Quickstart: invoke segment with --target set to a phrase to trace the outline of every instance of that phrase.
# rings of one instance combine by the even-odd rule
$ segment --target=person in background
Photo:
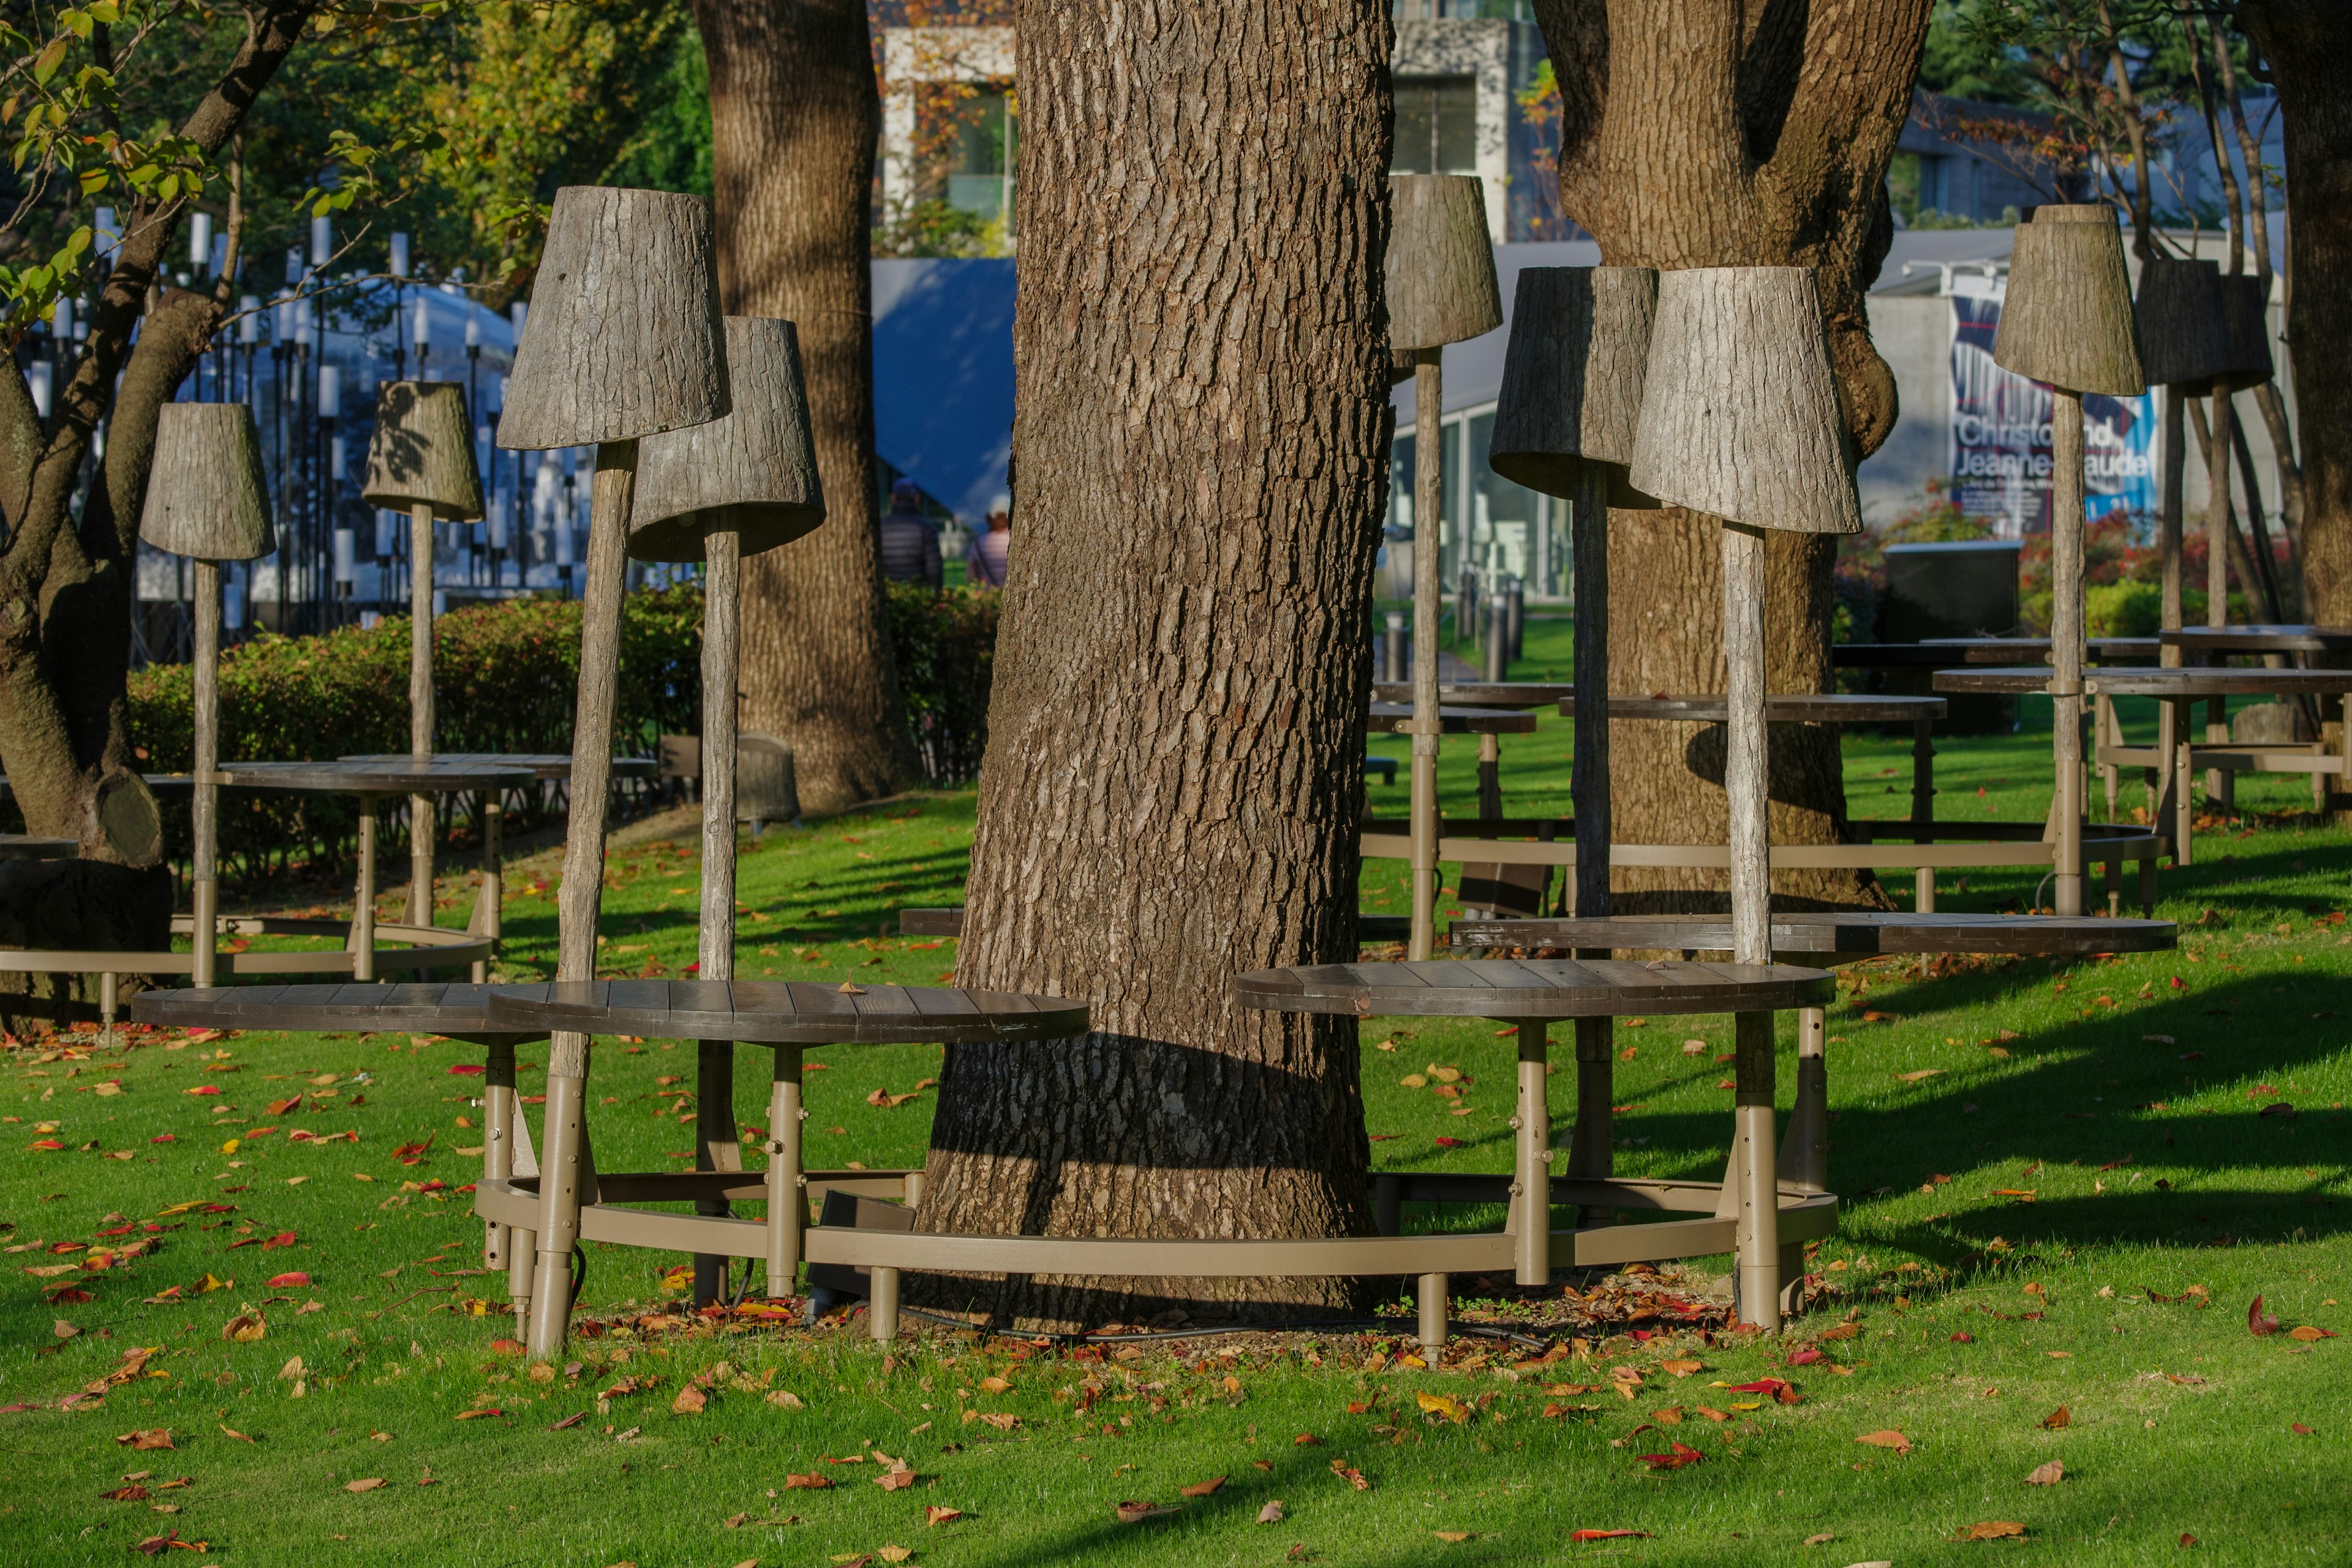
[[[1000,492],[990,503],[985,531],[975,539],[967,557],[968,581],[973,586],[1002,589],[1006,582],[1009,539],[1010,496]]]
[[[921,490],[912,480],[900,479],[893,486],[891,511],[879,523],[881,563],[886,579],[895,582],[922,582],[936,589],[942,588],[944,576],[936,526],[920,512]]]

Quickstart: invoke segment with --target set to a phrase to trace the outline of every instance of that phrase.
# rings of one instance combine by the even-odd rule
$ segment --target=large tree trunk
[[[864,0],[694,0],[709,65],[719,282],[727,312],[788,319],[796,322],[828,522],[810,536],[743,562],[742,727],[778,734],[793,746],[799,793],[812,809],[828,809],[888,794],[915,779],[918,769],[903,719],[879,566],[874,457],[868,210],[879,107]]]
[[[1023,89],[1016,431],[1024,532],[1006,594],[958,982],[1086,999],[1097,1032],[1044,1047],[950,1048],[919,1228],[994,1233],[1258,1237],[1364,1234],[1366,1143],[1354,1021],[1241,1012],[1228,995],[1236,971],[1352,957],[1367,668],[1363,647],[1390,429],[1382,275],[1390,108],[1387,8],[1381,0],[1179,0],[1139,12],[1108,0],[1026,0],[1016,15]],[[1047,1325],[1097,1324],[1171,1300],[1219,1300],[1257,1316],[1350,1306],[1360,1287],[1345,1280],[1074,1280],[1029,1278],[992,1285],[939,1281],[947,1299]]]
[[[2352,294],[2343,281],[2352,271],[2352,11],[2332,0],[2242,0],[2236,20],[2263,52],[2283,108],[2286,182],[2294,202],[2288,227],[2291,291],[2286,333],[2302,428],[2303,522],[2303,619],[2318,624],[2352,625]]]
[[[1817,268],[1843,408],[1858,458],[1877,449],[1894,426],[1897,405],[1892,373],[1871,344],[1863,299],[1892,240],[1884,179],[1907,111],[1925,37],[1931,0],[1820,0],[1804,6],[1727,5],[1719,0],[1535,0],[1563,99],[1562,206],[1600,242],[1603,263],[1665,268],[1807,265]],[[1610,515],[1612,685],[1621,693],[1722,691],[1720,556],[1716,521],[1675,510]],[[1727,830],[1721,726],[1643,722],[1612,730],[1611,777],[1615,838],[1629,843],[1723,843]],[[1769,542],[1768,689],[1776,693],[1829,690],[1833,539],[1777,535]],[[1834,843],[1843,837],[1846,814],[1836,731],[1829,727],[1773,725],[1770,734],[1771,836],[1775,843]],[[1612,878],[1620,910],[1722,909],[1728,895],[1725,872],[1618,870]],[[1884,901],[1868,872],[1777,872],[1773,882],[1782,906]]]
[[[29,832],[79,839],[79,860],[0,865],[0,943],[16,946],[154,950],[167,945],[173,891],[154,801],[136,768],[127,728],[126,682],[136,545],[160,406],[173,398],[220,321],[228,284],[208,296],[173,290],[131,342],[147,298],[174,240],[185,204],[142,201],[130,208],[123,241],[89,316],[89,334],[45,429],[18,371],[0,372],[0,510],[10,531],[0,562],[0,758]],[[318,6],[317,0],[279,0],[252,16],[248,35],[224,78],[180,127],[209,156],[225,149]],[[78,518],[70,505],[97,425],[110,413],[107,447]],[[229,240],[234,255],[240,224],[233,207]]]

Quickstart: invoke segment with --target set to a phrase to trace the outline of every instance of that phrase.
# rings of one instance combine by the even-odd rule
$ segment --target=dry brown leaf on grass
[[[786,1489],[830,1489],[836,1484],[829,1478],[818,1473],[803,1474],[787,1472],[784,1484]]]
[[[2064,1468],[2061,1460],[2052,1459],[2032,1471],[2025,1479],[2026,1485],[2047,1487],[2058,1485],[2064,1476]]]
[[[1892,1075],[1895,1080],[1909,1083],[1916,1083],[1936,1076],[1942,1076],[1945,1069],[1920,1069],[1915,1071]]]
[[[886,1563],[898,1563],[906,1562],[915,1555],[913,1550],[891,1543],[878,1548],[875,1554]]]
[[[1417,1390],[1415,1397],[1418,1406],[1424,1413],[1439,1416],[1453,1424],[1461,1424],[1469,1420],[1471,1413],[1459,1400],[1449,1394]]]
[[[223,1435],[234,1440],[254,1445],[256,1438],[221,1425],[219,1428]]]
[[[925,1511],[926,1526],[934,1527],[951,1522],[963,1517],[961,1510],[938,1505],[929,1505]]]
[[[1652,1539],[1651,1533],[1633,1530],[1580,1529],[1570,1532],[1570,1541],[1579,1543],[1618,1539]]]
[[[1474,1538],[1474,1532],[1453,1531],[1433,1531],[1430,1532],[1438,1540],[1449,1542],[1461,1542]]]
[[[1688,1358],[1676,1358],[1659,1362],[1659,1369],[1671,1373],[1679,1379],[1706,1369],[1701,1362]]]
[[[1018,1427],[1022,1422],[1019,1416],[1006,1413],[981,1413],[979,1419],[997,1429],[1009,1432]]]
[[[1899,1455],[1908,1454],[1912,1446],[1910,1440],[1898,1430],[1884,1429],[1857,1436],[1855,1441],[1860,1444],[1890,1449]]]
[[[2314,1325],[2303,1324],[2289,1331],[2289,1337],[2305,1342],[2315,1342],[2323,1339],[2338,1337],[2336,1333]]]
[[[137,1450],[171,1449],[175,1447],[168,1426],[148,1429],[141,1429],[119,1436],[115,1439],[119,1446]]]
[[[2041,1420],[2040,1425],[2047,1430],[2063,1430],[2071,1425],[2071,1412],[2068,1406],[2063,1405],[2054,1411]]]
[[[1954,1539],[1965,1542],[1985,1541],[2027,1537],[2027,1528],[2022,1522],[2004,1521],[1976,1521]]]
[[[1256,1518],[1256,1522],[1260,1524],[1268,1524],[1280,1522],[1286,1518],[1280,1500],[1272,1500],[1263,1506]]]
[[[2278,1317],[2263,1312],[2263,1297],[2258,1294],[2253,1297],[2249,1309],[2247,1320],[2250,1332],[2258,1337],[2268,1336],[2278,1332],[2282,1325]]]
[[[1126,1500],[1115,1504],[1116,1514],[1121,1523],[1133,1524],[1157,1518],[1169,1516],[1182,1511],[1179,1507],[1159,1505],[1147,1500]]]
[[[979,1382],[978,1387],[983,1391],[993,1394],[1000,1394],[1007,1391],[1013,1386],[1008,1380],[999,1375],[992,1375]]]
[[[899,1468],[887,1472],[875,1478],[874,1484],[887,1491],[895,1491],[913,1485],[918,1478],[912,1468]]]
[[[1201,1482],[1187,1485],[1180,1489],[1181,1495],[1192,1499],[1205,1498],[1213,1494],[1224,1485],[1227,1478],[1221,1475]]]
[[[1833,1532],[1823,1531],[1807,1537],[1803,1542],[1807,1547],[1832,1542],[1836,1539]]]
[[[1333,1474],[1348,1481],[1353,1489],[1360,1491],[1370,1489],[1370,1483],[1359,1469],[1347,1466],[1342,1460],[1332,1460],[1329,1467]]]
[[[671,1407],[674,1413],[681,1415],[699,1414],[707,1408],[708,1399],[702,1390],[690,1385],[682,1389],[672,1403]]]
[[[383,1478],[367,1478],[354,1480],[346,1484],[343,1489],[352,1493],[363,1493],[381,1489],[389,1484]]]

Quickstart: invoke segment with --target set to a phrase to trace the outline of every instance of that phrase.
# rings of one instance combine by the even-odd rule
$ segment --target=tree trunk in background
[[[64,377],[49,420],[39,418],[20,368],[0,369],[0,518],[7,525],[0,562],[0,761],[30,834],[79,838],[81,857],[71,861],[0,862],[0,945],[152,952],[167,947],[173,891],[155,802],[138,771],[127,726],[126,686],[137,540],[161,405],[171,401],[220,321],[232,289],[223,281],[210,295],[173,290],[141,322],[151,286],[160,280],[186,204],[141,199],[124,214],[124,239],[89,310],[88,337]],[[318,7],[318,0],[277,0],[248,14],[248,33],[221,79],[178,128],[210,157],[226,150]],[[0,1026],[20,1029],[19,1012],[57,1017],[58,1009],[26,1006],[33,975],[0,976]],[[100,420],[108,419],[107,445],[77,518],[71,504]],[[242,233],[235,205],[227,232],[233,256]]]
[[[919,1229],[1073,1236],[1332,1236],[1370,1231],[1355,1021],[1238,1011],[1228,998],[1236,971],[1353,958],[1369,603],[1390,437],[1385,307],[1390,30],[1384,0],[1178,0],[1137,11],[1107,0],[1025,0],[1017,16],[1023,91],[1016,346],[1022,530],[1005,596],[958,983],[1085,999],[1098,1032],[1044,1047],[951,1047],[944,1068]],[[1350,1280],[1020,1279],[930,1281],[932,1298],[1058,1327],[1095,1325],[1177,1300],[1262,1318],[1352,1306],[1361,1286]]]
[[[2288,230],[2290,292],[2286,332],[2301,428],[2304,494],[2302,617],[2315,624],[2352,625],[2352,297],[2343,282],[2352,272],[2352,11],[2333,0],[2242,0],[2236,21],[2263,52],[2282,101],[2286,181],[2295,201]]]
[[[793,746],[799,795],[810,809],[830,809],[889,794],[919,778],[901,707],[879,563],[874,451],[868,212],[879,104],[864,0],[694,0],[709,66],[719,271],[727,312],[789,319],[796,323],[828,521],[809,536],[742,563],[741,728],[775,733]]]
[[[1599,240],[1603,263],[1662,268],[1805,265],[1817,268],[1843,406],[1857,458],[1878,448],[1897,416],[1894,375],[1870,342],[1863,299],[1892,240],[1884,179],[1906,115],[1926,35],[1931,0],[1818,0],[1805,6],[1726,5],[1719,0],[1535,0],[1562,99],[1561,194],[1564,209]],[[1680,510],[1611,513],[1612,683],[1620,693],[1723,691],[1717,523]],[[1615,838],[1625,843],[1724,843],[1727,830],[1722,727],[1639,722],[1612,730],[1611,775]],[[1768,541],[1768,690],[1778,693],[1829,690],[1833,539],[1775,535]],[[1772,725],[1769,744],[1770,829],[1774,843],[1834,843],[1843,837],[1846,815],[1837,735],[1832,727]],[[1616,871],[1620,910],[1722,909],[1727,874],[1702,870]],[[1775,873],[1780,907],[1885,901],[1869,872]]]

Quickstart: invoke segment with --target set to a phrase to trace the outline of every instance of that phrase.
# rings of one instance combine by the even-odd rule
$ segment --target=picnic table
[[[1895,911],[1783,911],[1770,916],[1769,942],[1775,959],[1832,965],[1893,954],[1980,953],[2027,956],[2071,956],[2169,950],[2177,944],[2177,926],[2171,921],[2088,916],[2058,917]],[[1638,915],[1511,921],[1456,921],[1448,932],[1457,949],[1560,949],[1583,953],[1625,950],[1729,953],[1733,949],[1731,921],[1727,915]],[[1808,1005],[1799,1009],[1798,1083],[1779,1169],[1802,1191],[1827,1191],[1826,1009]]]
[[[1293,1013],[1486,1018],[1517,1025],[1518,1061],[1513,1171],[1505,1193],[1496,1193],[1494,1177],[1401,1174],[1380,1201],[1383,1229],[1395,1230],[1401,1201],[1510,1201],[1504,1231],[1490,1235],[1382,1238],[1381,1267],[1359,1267],[1361,1273],[1409,1271],[1418,1276],[1419,1335],[1424,1345],[1443,1342],[1448,1274],[1462,1268],[1512,1268],[1520,1284],[1546,1284],[1554,1267],[1589,1267],[1708,1255],[1732,1250],[1742,1224],[1752,1226],[1773,1271],[1766,1287],[1775,1295],[1801,1270],[1801,1243],[1833,1231],[1838,1200],[1827,1192],[1801,1192],[1776,1178],[1769,1152],[1736,1142],[1726,1183],[1622,1180],[1591,1162],[1594,1139],[1590,1106],[1567,1154],[1571,1172],[1554,1175],[1548,1095],[1548,1025],[1553,1021],[1639,1014],[1762,1014],[1828,1005],[1834,986],[1826,971],[1797,966],[1550,959],[1315,965],[1259,971],[1236,976],[1232,994],[1241,1006]],[[1588,1213],[1635,1210],[1703,1216],[1553,1231],[1549,1212],[1553,1204],[1580,1205]],[[1759,1064],[1743,1061],[1742,1099],[1759,1093],[1770,1105],[1769,1054]],[[1599,1107],[1602,1146],[1609,1107]]]
[[[2127,746],[2103,711],[2100,746],[2094,758],[2104,766],[2148,766],[2157,773],[2157,822],[2169,822],[2176,863],[2193,865],[2193,808],[2188,781],[2198,766],[2219,772],[2301,772],[2344,778],[2352,751],[2352,726],[2347,726],[2344,748],[2331,754],[2316,745],[2231,744],[2224,740],[2191,743],[2190,708],[2197,701],[2218,698],[2263,695],[2313,698],[2340,695],[2352,688],[2352,671],[2187,666],[2103,668],[2084,677],[2084,692],[2105,700],[2124,696],[2153,698],[2159,702],[2158,743],[2150,749]],[[1948,669],[1933,677],[1937,691],[2031,693],[2048,689],[2053,672],[2047,666]]]

